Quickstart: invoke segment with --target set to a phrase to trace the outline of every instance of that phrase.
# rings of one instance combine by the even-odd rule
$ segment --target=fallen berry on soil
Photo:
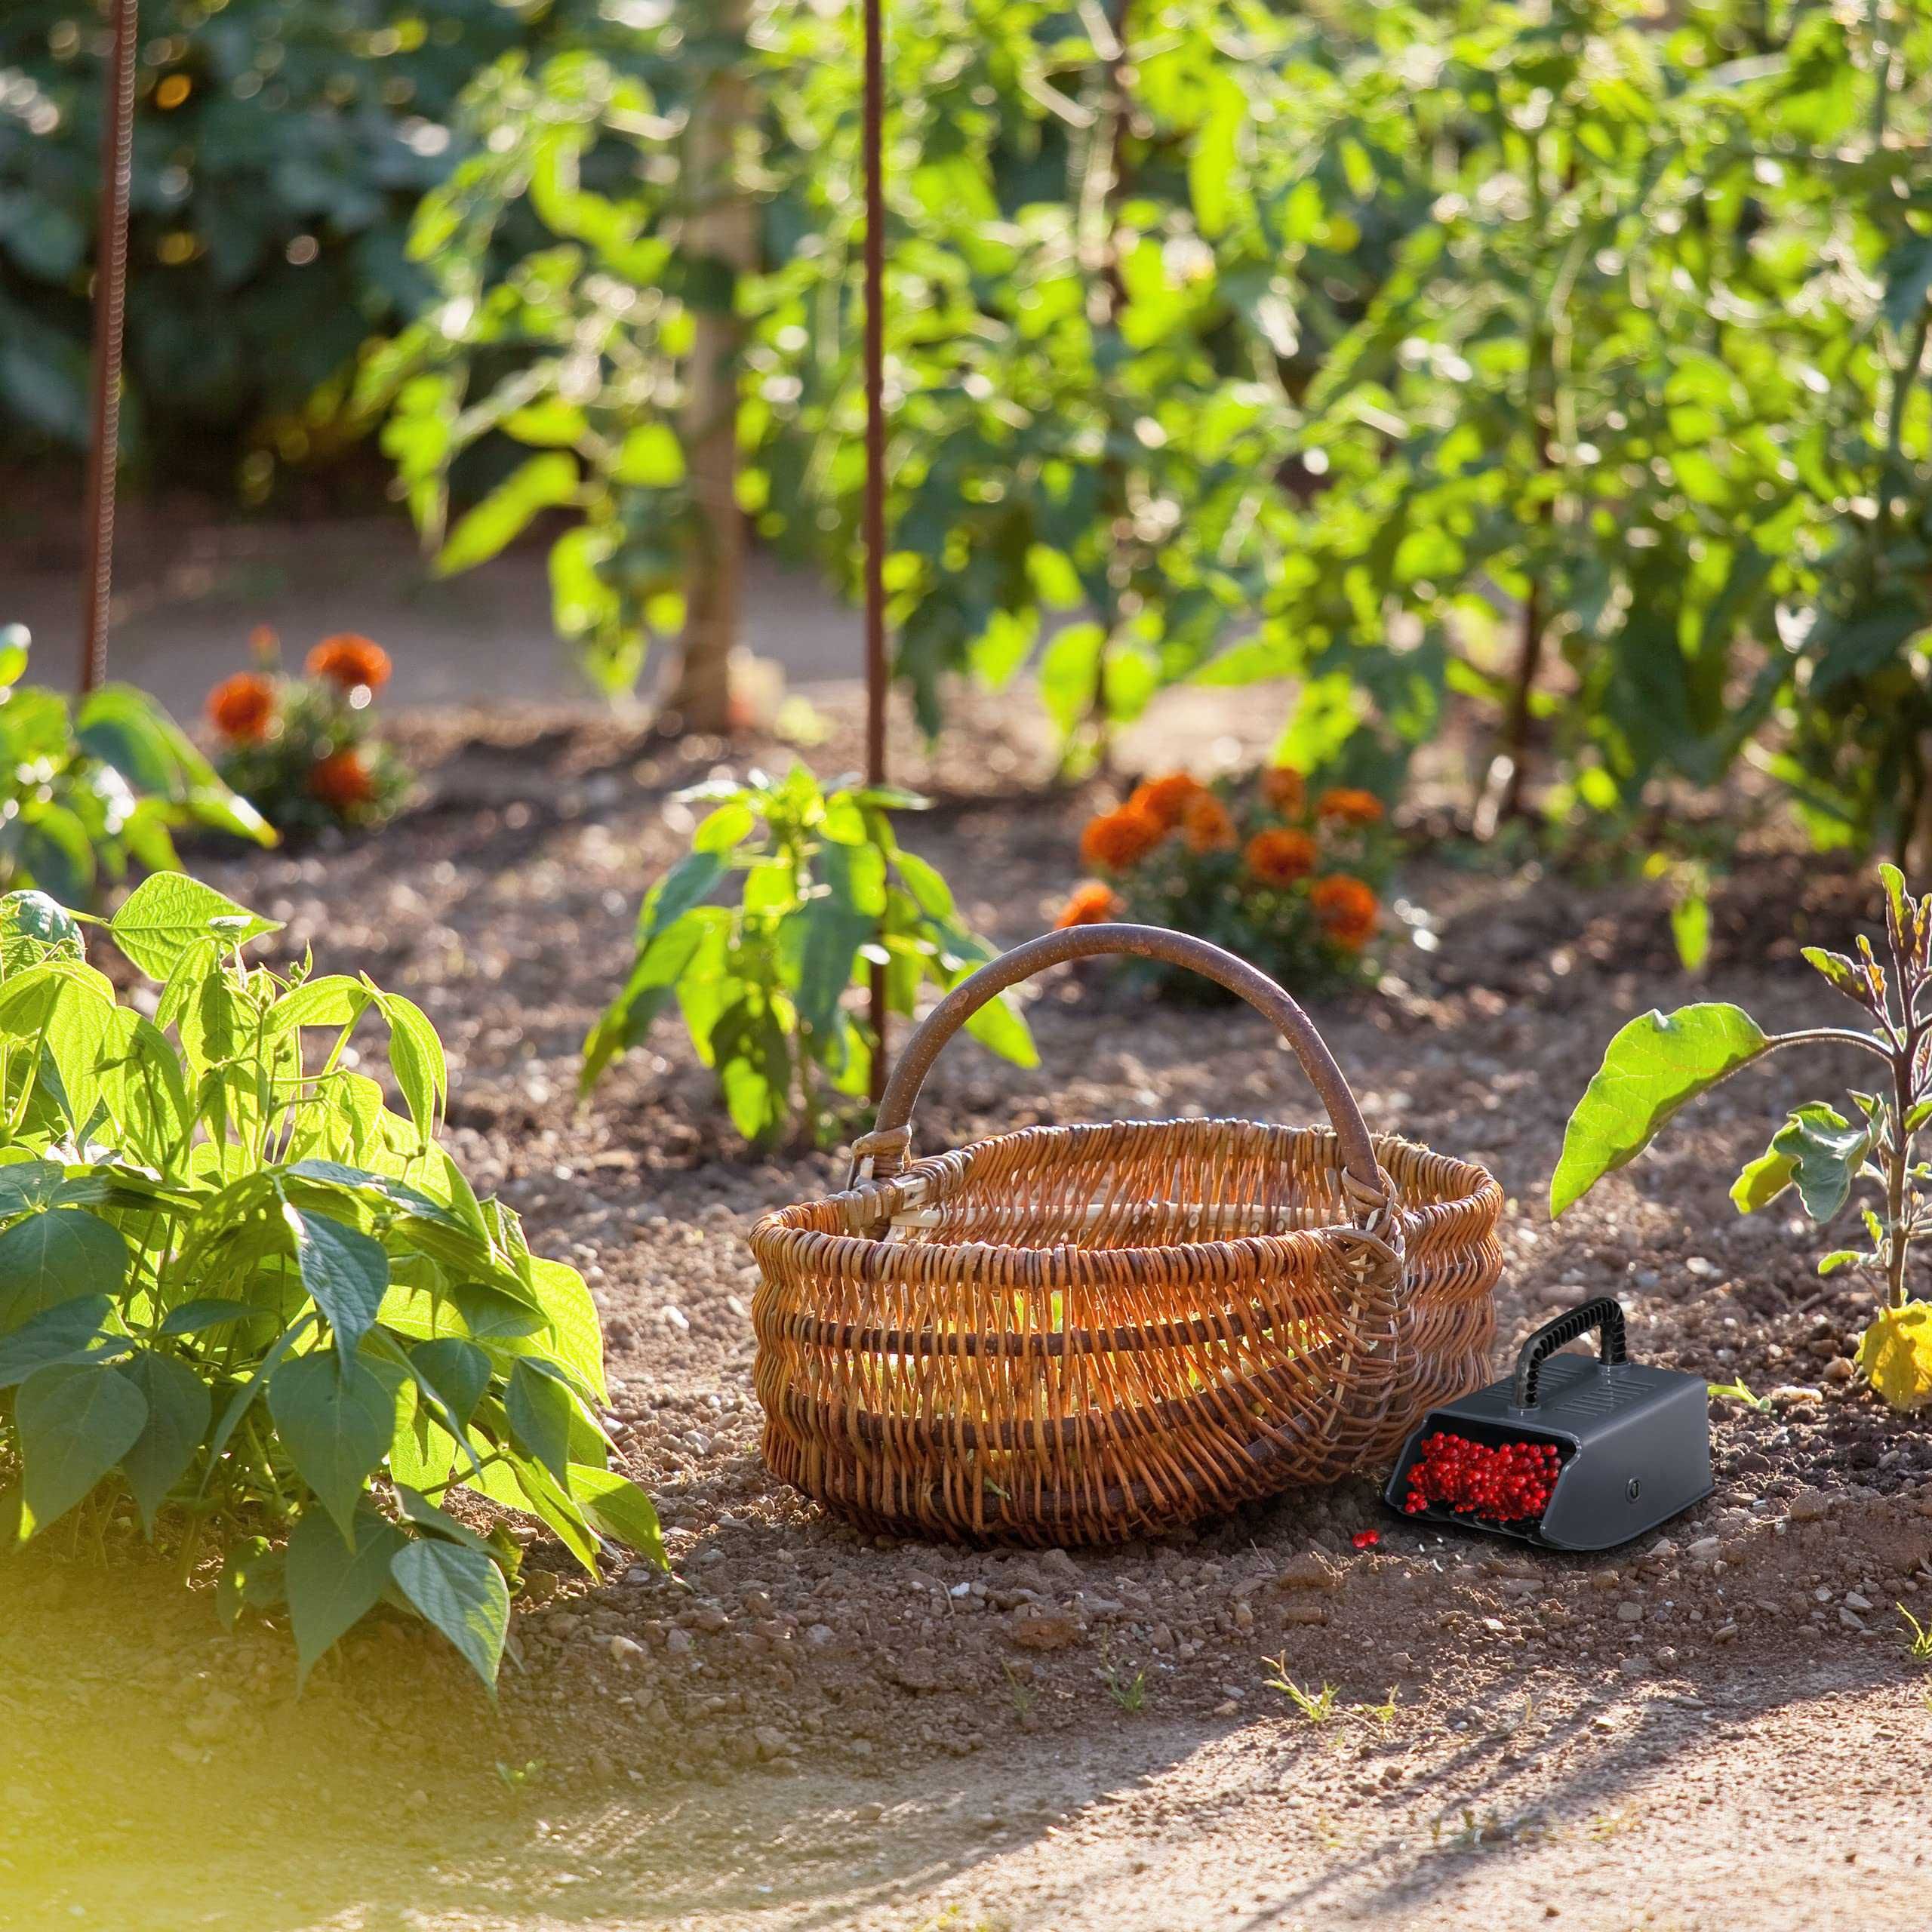
[[[1380,1532],[1366,1529],[1355,1533],[1352,1539],[1353,1547],[1359,1552],[1378,1546],[1381,1540]]]

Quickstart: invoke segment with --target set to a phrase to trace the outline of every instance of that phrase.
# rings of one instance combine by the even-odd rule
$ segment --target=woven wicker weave
[[[1155,928],[1095,925],[1048,935],[989,964],[950,994],[909,1042],[845,1192],[765,1217],[751,1237],[763,1278],[753,1306],[766,1461],[778,1477],[868,1527],[946,1537],[1057,1543],[1118,1540],[1389,1460],[1422,1412],[1484,1380],[1493,1328],[1500,1189],[1482,1169],[1366,1130],[1351,1094],[1306,1017],[1273,983],[1217,947]],[[912,1103],[937,1053],[974,1010],[1005,987],[1057,961],[1100,952],[1130,952],[1189,966],[1238,992],[1277,1023],[1328,1106],[1330,1130],[1208,1120],[1029,1128],[904,1166]]]

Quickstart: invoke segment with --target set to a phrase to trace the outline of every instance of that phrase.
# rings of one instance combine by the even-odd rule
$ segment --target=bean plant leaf
[[[147,1404],[137,1385],[114,1367],[66,1364],[41,1368],[20,1384],[14,1416],[20,1446],[23,1496],[29,1534],[56,1520],[86,1497],[138,1439],[147,1419]]]
[[[232,1630],[244,1607],[263,1611],[276,1608],[285,1601],[285,1555],[262,1536],[245,1537],[229,1551],[216,1586],[216,1609],[225,1626]]]
[[[347,1540],[328,1514],[311,1509],[298,1520],[288,1540],[284,1565],[284,1581],[298,1662],[298,1690],[321,1657],[379,1602],[392,1578],[391,1564],[409,1541],[404,1531],[371,1508],[358,1510]]]
[[[397,1389],[357,1357],[343,1361],[334,1355],[318,1352],[288,1359],[276,1369],[269,1383],[269,1410],[298,1472],[334,1519],[346,1540],[352,1539],[357,1500],[388,1450],[395,1431]]]
[[[1748,1014],[1732,1004],[1705,1002],[1666,1015],[1656,1009],[1630,1022],[1612,1038],[1599,1069],[1571,1118],[1551,1187],[1551,1212],[1558,1217],[1606,1174],[1628,1164],[1646,1148],[1663,1125],[1684,1106],[1767,1050],[1768,1038]]]
[[[118,1294],[127,1278],[131,1258],[127,1241],[118,1229],[85,1209],[45,1209],[31,1213],[0,1233],[0,1331],[14,1328],[29,1316],[79,1297],[98,1293]]]
[[[458,1426],[467,1427],[494,1374],[488,1355],[473,1343],[456,1337],[424,1341],[408,1352],[415,1374],[433,1389]]]
[[[112,1306],[107,1295],[83,1296],[41,1311],[0,1341],[0,1390],[14,1387],[40,1368],[60,1364],[115,1358],[133,1349],[131,1340],[106,1333]]]
[[[508,1628],[510,1599],[503,1575],[493,1558],[457,1543],[432,1539],[412,1540],[391,1558],[390,1574],[406,1598],[429,1623],[445,1636],[476,1672],[493,1695]]]
[[[303,1285],[331,1324],[337,1346],[346,1364],[374,1323],[390,1281],[388,1253],[378,1240],[326,1215],[306,1211],[289,1205],[284,1212],[294,1235]]]
[[[525,1452],[543,1466],[562,1484],[568,1482],[571,1426],[574,1407],[568,1389],[528,1360],[519,1360],[513,1364],[505,1397],[505,1407],[515,1441]]]
[[[0,896],[0,975],[9,975],[53,957],[83,961],[85,947],[78,924],[66,909],[46,893],[35,890],[20,890]]]
[[[613,1472],[574,1464],[570,1470],[569,1491],[596,1529],[660,1567],[669,1569],[669,1559],[657,1513],[648,1496],[632,1481]]]
[[[180,872],[158,872],[144,880],[118,909],[109,926],[115,942],[133,963],[155,980],[165,980],[186,952],[199,941],[211,938],[228,950],[281,929],[281,922],[263,918],[205,884]]]
[[[122,1469],[146,1528],[151,1535],[157,1514],[172,1489],[186,1473],[208,1432],[214,1401],[208,1384],[180,1358],[144,1349],[132,1356],[118,1371],[140,1391],[148,1408],[142,1432],[122,1457]]]

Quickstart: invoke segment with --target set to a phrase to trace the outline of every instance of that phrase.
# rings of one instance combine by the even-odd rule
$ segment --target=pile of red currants
[[[1405,1511],[1413,1515],[1437,1506],[1500,1524],[1540,1519],[1553,1491],[1561,1466],[1560,1452],[1552,1444],[1521,1441],[1490,1447],[1444,1431],[1427,1437],[1408,1473]]]

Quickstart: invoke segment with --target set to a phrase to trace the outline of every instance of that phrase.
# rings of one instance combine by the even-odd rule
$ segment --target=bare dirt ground
[[[836,1184],[832,1155],[749,1158],[720,1128],[706,1076],[668,1030],[577,1109],[576,1048],[623,968],[638,897],[678,848],[676,790],[725,755],[534,710],[514,721],[422,720],[411,740],[433,768],[426,802],[380,841],[325,854],[194,856],[214,881],[290,924],[286,943],[410,992],[445,1029],[457,1073],[451,1140],[469,1171],[525,1214],[534,1242],[583,1266],[604,1312],[623,1451],[664,1509],[676,1576],[633,1572],[592,1589],[540,1545],[498,1708],[414,1629],[373,1627],[297,1703],[286,1636],[260,1628],[231,1638],[159,1560],[100,1568],[35,1555],[0,1567],[0,1926],[494,1928],[1192,1932],[1202,1927],[1924,1927],[1932,1921],[1921,1790],[1932,1677],[1906,1657],[1895,1603],[1932,1609],[1932,1441],[1847,1379],[1862,1291],[1810,1272],[1817,1242],[1778,1216],[1740,1221],[1723,1190],[1799,1091],[1801,1067],[1727,1087],[1554,1229],[1542,1204],[1564,1118],[1614,1026],[1643,1005],[1684,998],[1659,903],[1647,894],[1417,860],[1404,883],[1438,918],[1440,950],[1398,953],[1385,989],[1315,1008],[1371,1123],[1490,1164],[1509,1193],[1498,1348],[1586,1294],[1622,1297],[1635,1354],[1770,1395],[1767,1409],[1716,1404],[1717,1493],[1660,1540],[1587,1560],[1424,1534],[1381,1512],[1368,1481],[1287,1497],[1192,1533],[1103,1552],[989,1552],[866,1540],[768,1481],[757,1455],[746,1232],[761,1210]],[[1030,1011],[1045,1063],[1024,1073],[958,1048],[930,1081],[918,1131],[928,1149],[1036,1120],[1234,1112],[1300,1120],[1312,1106],[1290,1061],[1244,1010],[1161,1008],[1091,976],[1046,983]],[[1044,792],[1038,740],[983,712],[912,779],[938,801],[908,835],[950,872],[981,928],[1008,941],[1038,930],[1069,881],[1082,800]],[[1720,895],[1710,991],[1784,1022],[1813,998],[1795,949],[1873,912],[1856,879],[1774,853],[1751,861]],[[1192,702],[1155,718],[1141,744],[1203,758],[1244,740],[1241,713]],[[853,761],[851,704],[834,697],[822,769]],[[1269,1679],[1336,1697],[1312,1718]]]

